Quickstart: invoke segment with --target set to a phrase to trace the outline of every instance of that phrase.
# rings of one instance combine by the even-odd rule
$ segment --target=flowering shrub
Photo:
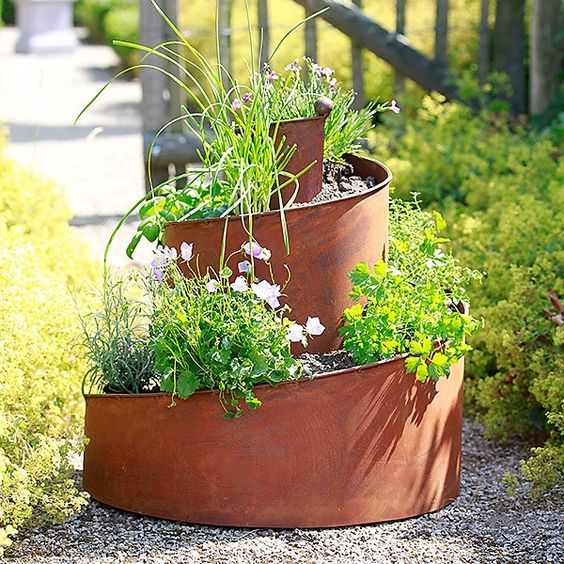
[[[2,155],[0,147],[0,302],[0,340],[2,352],[0,356],[0,551],[11,542],[17,528],[40,523],[60,521],[83,505],[85,498],[77,489],[71,476],[72,468],[69,457],[81,451],[83,402],[79,387],[85,368],[84,360],[73,344],[79,335],[79,329],[68,287],[86,280],[95,269],[66,222],[70,212],[62,202],[61,195],[54,186],[30,174]]]
[[[281,306],[282,288],[273,282],[256,279],[253,266],[255,260],[270,261],[270,251],[254,241],[241,246],[242,259],[238,264],[239,275],[230,283],[233,273],[227,266],[217,274],[210,270],[204,276],[190,266],[193,258],[193,244],[183,243],[179,249],[158,246],[149,272],[122,282],[107,278],[105,287],[102,312],[87,315],[84,326],[88,356],[90,361],[90,383],[108,392],[137,393],[152,390],[155,385],[160,389],[184,400],[198,390],[217,390],[227,418],[239,417],[241,413],[240,400],[253,410],[261,404],[252,389],[258,384],[267,383],[274,385],[284,380],[297,379],[301,373],[301,364],[291,356],[290,342],[299,342],[306,346],[309,338],[323,333],[324,329],[318,317],[309,317],[305,326],[289,321],[284,315],[289,308]],[[125,287],[134,282],[145,292],[145,301],[127,294]],[[189,279],[181,273],[177,260],[186,263],[192,270]]]
[[[389,265],[380,260],[372,270],[364,263],[358,264],[349,275],[353,284],[351,296],[354,300],[364,300],[365,306],[358,303],[344,311],[345,326],[340,330],[345,339],[343,344],[359,365],[406,354],[406,368],[423,381],[448,375],[450,367],[472,348],[464,342],[465,337],[475,331],[479,325],[467,312],[460,311],[465,295],[464,283],[479,275],[461,267],[453,256],[440,247],[447,240],[436,236],[446,225],[441,215],[421,211],[416,201],[412,204],[392,200],[390,218],[390,254]]]

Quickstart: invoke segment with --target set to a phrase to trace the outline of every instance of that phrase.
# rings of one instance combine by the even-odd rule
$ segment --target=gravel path
[[[51,563],[173,563],[224,564],[333,563],[338,564],[391,563],[564,563],[564,502],[549,496],[536,502],[507,496],[501,480],[505,472],[517,470],[519,459],[526,455],[527,447],[517,444],[503,446],[483,439],[479,426],[466,420],[464,429],[462,493],[455,503],[434,514],[392,523],[327,530],[257,530],[196,526],[143,517],[112,509],[93,502],[79,515],[59,525],[27,533],[2,562],[28,564]]]

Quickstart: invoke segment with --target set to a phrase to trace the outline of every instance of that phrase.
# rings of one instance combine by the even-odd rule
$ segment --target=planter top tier
[[[363,178],[374,177],[376,184],[372,189],[363,193],[328,202],[304,205],[288,209],[284,211],[290,242],[290,254],[286,255],[280,212],[276,211],[254,215],[252,221],[252,235],[260,245],[272,250],[272,265],[276,283],[282,285],[287,278],[289,269],[291,278],[284,292],[292,310],[288,317],[302,324],[310,317],[318,316],[326,329],[322,335],[312,340],[307,350],[311,352],[326,352],[339,348],[340,341],[338,331],[343,310],[352,304],[349,294],[351,287],[348,274],[357,262],[365,261],[374,265],[380,258],[386,258],[388,231],[388,209],[389,187],[392,176],[388,168],[377,161],[348,155],[347,160],[354,168],[355,174]],[[226,220],[227,223],[226,257],[236,251],[248,240],[249,218],[230,217],[167,223],[165,227],[165,243],[178,250],[183,242],[194,243],[194,253],[198,258],[202,273],[209,267],[218,270]],[[259,278],[270,278],[268,268],[260,261],[255,261],[256,272]],[[238,262],[242,260],[239,253],[230,259],[228,264],[236,274]],[[304,351],[300,344],[293,349],[297,353]],[[189,275],[189,270],[182,265],[185,275]]]
[[[86,434],[89,440],[84,453],[84,488],[97,500],[115,507],[157,517],[202,524],[267,528],[332,527],[406,518],[442,508],[459,494],[463,361],[452,367],[450,377],[422,383],[406,372],[403,357],[370,365],[329,373],[310,380],[281,383],[278,387],[260,386],[254,388],[263,405],[253,411],[246,410],[238,420],[226,421],[216,393],[202,391],[170,408],[171,396],[162,394],[86,396]]]
[[[276,147],[284,139],[284,147],[296,146],[296,150],[285,169],[288,173],[296,175],[315,162],[313,166],[299,177],[299,188],[295,201],[299,203],[306,203],[312,201],[314,197],[318,195],[322,188],[323,178],[323,162],[325,117],[319,116],[308,118],[303,118],[281,121],[275,130],[275,126],[271,126],[271,135],[276,131],[275,143]],[[290,198],[295,190],[294,183],[281,190],[282,200],[285,204]],[[276,194],[271,200],[271,209],[279,209],[279,199]],[[287,178],[282,177],[278,180],[282,184]]]

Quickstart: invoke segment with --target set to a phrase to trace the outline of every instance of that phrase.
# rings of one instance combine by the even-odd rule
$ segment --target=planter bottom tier
[[[216,395],[204,390],[170,408],[170,396],[159,394],[131,395],[91,395],[87,397],[86,434],[89,438],[84,461],[84,486],[94,499],[114,507],[151,516],[200,524],[268,528],[309,528],[332,527],[401,519],[437,510],[454,500],[459,493],[462,413],[463,361],[454,366],[448,378],[422,384],[405,372],[403,358],[362,367],[334,372],[310,380],[256,388],[263,405],[254,411],[246,410],[238,420],[226,421]]]

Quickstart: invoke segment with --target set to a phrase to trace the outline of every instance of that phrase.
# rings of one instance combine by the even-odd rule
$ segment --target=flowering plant
[[[239,275],[231,283],[233,272],[226,266],[217,274],[210,270],[204,275],[200,275],[192,255],[192,246],[185,243],[180,248],[180,260],[188,265],[192,275],[188,278],[182,274],[176,261],[178,252],[166,247],[158,249],[152,270],[153,276],[148,286],[152,310],[150,321],[150,342],[156,357],[155,369],[159,379],[160,389],[183,399],[202,389],[217,390],[227,418],[239,417],[241,413],[240,399],[253,409],[261,404],[254,392],[254,386],[265,382],[274,385],[284,380],[297,379],[301,373],[301,364],[291,356],[290,343],[299,341],[306,345],[308,336],[321,334],[324,329],[317,318],[309,318],[305,327],[290,321],[284,315],[289,308],[280,304],[281,288],[274,281],[258,280],[253,274],[253,260],[270,261],[270,252],[254,241],[241,246],[242,259],[238,264]]]
[[[264,261],[270,267],[270,251],[253,241],[241,245],[238,275],[234,280],[232,270],[225,266],[219,273],[209,270],[204,274],[200,274],[192,244],[183,243],[179,249],[157,246],[150,270],[122,282],[106,277],[102,312],[85,316],[90,322],[83,324],[87,353],[90,363],[87,379],[90,386],[107,392],[138,393],[157,389],[185,399],[199,389],[217,390],[227,418],[239,417],[241,413],[240,400],[253,409],[261,405],[252,388],[258,384],[269,383],[273,385],[285,380],[299,378],[303,368],[291,354],[291,342],[299,342],[306,347],[309,338],[322,334],[325,329],[318,317],[310,317],[303,326],[286,318],[289,307],[281,304],[283,289],[274,280],[258,279],[254,273],[254,261]],[[178,262],[186,264],[191,271],[191,278],[183,276]],[[126,292],[135,283],[138,291]],[[144,298],[137,296],[142,290]]]
[[[285,222],[284,207],[291,206],[294,198],[282,201],[281,190],[287,186],[294,187],[294,197],[299,189],[299,178],[316,163],[312,162],[293,175],[285,170],[296,150],[296,146],[288,146],[274,134],[281,120],[314,116],[314,102],[321,96],[335,109],[329,113],[326,107],[316,111],[328,114],[325,130],[325,159],[340,160],[344,153],[359,151],[358,141],[373,127],[372,120],[376,112],[387,110],[399,111],[396,105],[371,103],[359,112],[352,108],[356,93],[341,91],[331,69],[325,68],[306,58],[308,78],[305,82],[298,59],[285,66],[285,76],[279,75],[268,64],[260,71],[252,38],[252,29],[247,1],[245,5],[249,35],[250,60],[248,84],[241,84],[225,71],[218,54],[217,64],[212,64],[193,46],[154,0],[150,0],[175,38],[151,47],[124,41],[113,41],[121,47],[133,49],[143,54],[140,63],[120,72],[101,89],[79,114],[77,120],[115,79],[128,72],[149,69],[162,73],[181,89],[195,111],[182,107],[180,115],[163,126],[157,133],[149,151],[147,169],[151,189],[149,194],[136,203],[117,226],[116,232],[131,214],[138,212],[141,222],[127,249],[130,258],[142,239],[162,243],[165,222],[207,217],[241,216],[270,211],[273,200],[279,206],[283,234],[288,252],[289,245]],[[174,178],[157,186],[152,186],[151,161],[156,140],[169,126],[179,123],[193,134],[202,148],[198,153],[202,165],[180,173]],[[319,12],[301,21],[286,34],[272,52],[271,59],[287,36]],[[175,69],[178,76],[152,63],[156,57]]]

